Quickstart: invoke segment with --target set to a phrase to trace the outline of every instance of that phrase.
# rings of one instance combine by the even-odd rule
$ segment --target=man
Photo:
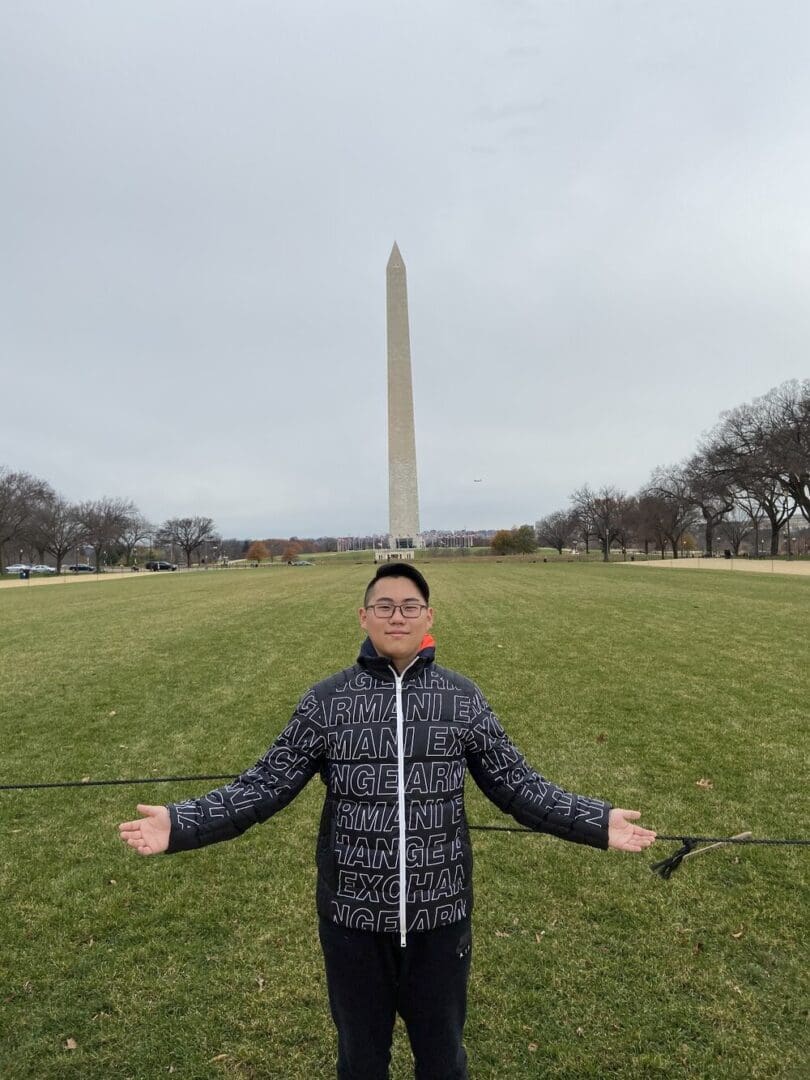
[[[286,806],[317,771],[327,787],[317,847],[317,905],[331,1011],[338,1033],[338,1077],[342,1080],[382,1080],[387,1077],[393,1028],[397,1012],[405,1022],[414,1055],[416,1080],[462,1080],[467,1076],[463,1034],[471,950],[472,852],[464,811],[463,788],[466,770],[491,800],[526,827],[592,846],[638,852],[652,844],[656,834],[633,823],[641,814],[565,791],[535,773],[510,741],[475,683],[434,663],[433,616],[425,577],[409,563],[383,563],[367,588],[358,619],[367,636],[355,665],[315,685],[302,697],[289,724],[258,763],[224,787],[201,798],[165,807],[138,805],[142,818],[120,825],[120,837],[142,855],[186,850],[234,837]]]

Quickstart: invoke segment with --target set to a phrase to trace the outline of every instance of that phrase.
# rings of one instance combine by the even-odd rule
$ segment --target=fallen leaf
[[[109,879],[108,884],[113,886],[117,885],[117,880],[115,879]]]
[[[259,975],[256,979],[257,984],[260,992],[264,990],[266,984],[264,979]]]
[[[583,1028],[581,1027],[577,1027],[576,1030],[576,1035],[580,1037],[584,1036],[585,1032]]]
[[[542,942],[542,939],[545,935],[545,931],[541,931],[543,932],[535,933],[535,939],[538,944]]]
[[[109,717],[114,717],[116,714],[116,710],[113,710],[108,713]]]
[[[731,937],[736,940],[739,940],[743,936],[745,929],[742,925],[739,930],[731,933]]]
[[[78,1048],[78,1045],[75,1039],[69,1037],[64,1044],[64,1048],[68,1050],[74,1050]]]
[[[216,1056],[210,1060],[214,1062],[227,1060],[229,1054],[223,1053]]]
[[[702,789],[706,790],[713,789],[713,781],[707,778],[701,778],[696,782],[696,786]]]
[[[602,733],[598,734],[596,738],[596,742],[600,744],[606,742],[608,737],[606,733]]]
[[[89,776],[84,776],[81,778],[81,782],[84,783],[89,783],[90,781],[90,776],[88,775]]]
[[[507,938],[511,936],[509,932],[507,932],[496,930],[494,936],[502,938]]]
[[[697,941],[693,948],[693,953],[696,955],[702,952],[704,947],[702,942]]]
[[[536,1052],[538,1048],[538,1044],[537,1044],[533,1042],[528,1044],[528,1050],[531,1052]]]

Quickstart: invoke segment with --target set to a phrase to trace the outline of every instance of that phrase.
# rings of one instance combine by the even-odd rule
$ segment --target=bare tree
[[[25,472],[8,470],[5,466],[0,466],[0,573],[3,569],[2,554],[3,546],[13,540],[20,540],[32,522],[35,514],[43,501],[54,493],[47,483]]]
[[[793,380],[776,388],[759,400],[761,415],[760,439],[773,474],[784,492],[794,500],[806,521],[810,521],[810,380],[799,381]]]
[[[160,544],[173,543],[180,547],[185,553],[188,567],[190,568],[192,554],[207,542],[216,539],[213,519],[208,517],[194,516],[167,520],[159,531],[158,536]]]
[[[797,504],[790,495],[786,494],[778,481],[770,477],[749,481],[744,495],[746,508],[750,505],[758,506],[761,512],[768,520],[771,532],[770,555],[778,555],[781,529],[790,521],[798,508]],[[755,526],[758,532],[758,522]]]
[[[707,463],[716,475],[758,501],[771,526],[771,555],[779,553],[779,532],[798,508],[806,519],[810,521],[810,380],[788,382],[753,401],[722,414],[720,422],[704,443],[702,451]]]
[[[752,532],[750,517],[732,513],[723,519],[718,528],[718,532],[727,540],[734,555],[739,557],[741,545]]]
[[[639,495],[637,503],[637,519],[636,532],[638,541],[643,545],[645,553],[648,555],[651,542],[660,551],[661,557],[665,559],[667,535],[665,525],[665,520],[668,510],[667,501],[661,496],[653,493],[646,489]]]
[[[82,541],[85,531],[77,505],[68,503],[63,497],[54,494],[43,502],[36,515],[33,528],[36,536],[36,543],[40,550],[53,556],[56,562],[56,571],[60,574],[65,557]]]
[[[762,504],[752,491],[739,490],[734,493],[735,501],[735,507],[746,516],[750,524],[749,531],[753,531],[753,557],[760,557],[760,526],[766,515]]]
[[[131,567],[133,553],[138,544],[152,535],[156,528],[137,510],[125,521],[118,538],[120,544],[124,552],[126,565]]]
[[[686,481],[690,499],[700,512],[704,520],[705,553],[709,556],[713,555],[713,541],[714,533],[720,523],[732,510],[734,506],[733,483],[729,477],[716,469],[705,453],[699,452],[691,457],[683,467],[683,475]]]
[[[95,557],[95,570],[99,572],[103,556],[121,542],[121,537],[129,522],[138,512],[134,504],[129,499],[105,497],[98,500],[83,502],[78,509],[78,516],[84,528],[84,542],[93,549]]]
[[[610,548],[614,542],[622,538],[626,525],[627,517],[632,505],[632,500],[623,492],[612,486],[605,486],[595,492],[585,485],[571,495],[573,506],[579,522],[588,521],[591,534],[596,536],[600,543],[604,561],[608,561]]]
[[[615,538],[620,546],[623,557],[626,557],[628,547],[632,544],[636,534],[638,521],[638,503],[635,496],[624,496],[624,503],[620,508],[617,517],[615,532]]]
[[[571,497],[573,504],[570,511],[574,528],[573,537],[581,541],[584,545],[586,556],[589,552],[590,541],[595,535],[590,504],[587,499],[577,500],[578,493],[574,493]],[[581,491],[589,491],[586,485]]]
[[[577,530],[578,524],[571,511],[556,511],[535,523],[538,542],[543,546],[554,548],[561,555],[563,549],[570,544]]]
[[[669,542],[674,558],[678,557],[683,538],[695,525],[698,519],[690,480],[686,476],[683,469],[677,466],[671,466],[667,468],[659,468],[654,471],[645,493],[653,501],[648,504],[648,509],[656,515],[655,526],[660,537],[659,544],[664,558],[665,541]]]

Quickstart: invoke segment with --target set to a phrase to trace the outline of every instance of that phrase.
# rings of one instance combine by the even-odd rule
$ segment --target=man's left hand
[[[650,846],[656,840],[656,833],[632,823],[641,817],[640,811],[614,808],[609,812],[608,847],[618,850],[629,852],[639,852]]]

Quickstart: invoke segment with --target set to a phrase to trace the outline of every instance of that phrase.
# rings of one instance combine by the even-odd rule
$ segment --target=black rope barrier
[[[707,844],[713,847],[726,844],[806,846],[810,845],[810,838],[755,838],[748,833],[725,837],[677,835],[657,833],[656,840],[681,843],[680,849],[667,858],[652,864],[650,869],[664,879],[668,879],[687,857],[699,854],[710,849],[698,845]],[[94,780],[67,781],[44,783],[0,784],[0,791],[35,790],[100,786],[140,785],[159,783],[219,780],[233,780],[237,773],[223,774],[201,774],[197,775]],[[515,833],[529,835],[537,835],[536,831],[519,826],[483,825],[468,824],[468,830]]]
[[[0,785],[0,790],[32,790],[81,787],[123,785],[140,785],[152,783],[182,782],[186,781],[231,780],[238,774],[232,773],[228,774],[136,778],[118,779],[69,781],[46,783],[6,784]]]

